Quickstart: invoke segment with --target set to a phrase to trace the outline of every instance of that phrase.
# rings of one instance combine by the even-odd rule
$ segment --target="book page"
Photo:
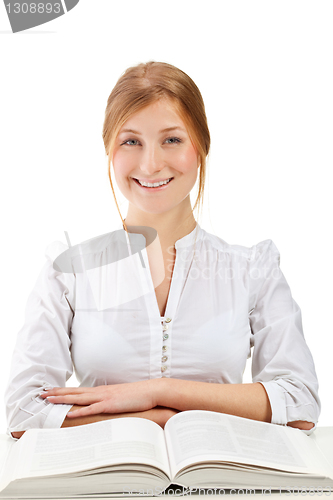
[[[333,479],[333,449],[332,445],[333,441],[333,427],[317,427],[315,431],[308,437],[314,442],[321,455],[323,455],[326,464],[327,464],[328,473],[327,475]]]
[[[15,478],[41,476],[68,473],[116,464],[131,464],[136,463],[149,465],[162,469],[169,478],[170,471],[163,430],[158,424],[146,419],[133,417],[128,417],[98,422],[75,427],[56,429],[34,429],[27,431],[13,447],[17,463]]]
[[[6,475],[5,465],[9,458],[9,455],[13,446],[17,443],[6,435],[0,435],[0,491],[9,483],[11,478],[9,477],[8,472]]]
[[[193,463],[205,461],[224,461],[261,466],[292,472],[320,474],[327,469],[314,444],[308,437],[298,430],[287,427],[251,420],[215,412],[193,410],[179,413],[171,418],[165,426],[165,433],[172,476],[173,480],[179,470]]]

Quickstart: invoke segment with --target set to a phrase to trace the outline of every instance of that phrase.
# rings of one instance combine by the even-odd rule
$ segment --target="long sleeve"
[[[272,240],[265,240],[254,246],[252,254],[250,272],[250,320],[253,350],[252,371],[253,382],[260,382],[264,386],[270,401],[272,412],[272,423],[284,425],[292,421],[301,420],[316,423],[320,412],[320,401],[318,395],[318,384],[313,359],[304,337],[302,325],[301,311],[298,305],[292,297],[289,286],[280,268],[280,254]]]
[[[75,275],[68,273],[60,273],[53,268],[53,259],[68,247],[60,242],[54,242],[47,247],[45,255],[47,259],[29,296],[26,307],[24,325],[18,333],[16,344],[13,355],[9,381],[5,394],[5,401],[8,427],[6,432],[12,437],[11,433],[15,431],[23,431],[32,428],[56,428],[61,426],[65,417],[72,405],[55,405],[39,397],[45,387],[65,386],[66,382],[73,372],[73,368],[70,351],[70,333],[73,316],[75,295]]]

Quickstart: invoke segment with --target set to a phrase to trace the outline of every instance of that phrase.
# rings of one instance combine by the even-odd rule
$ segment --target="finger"
[[[67,417],[71,418],[75,418],[84,416],[95,415],[102,413],[103,413],[104,407],[104,406],[103,402],[99,402],[93,404],[77,410],[71,411],[67,414]]]
[[[96,395],[92,394],[77,394],[79,395],[72,394],[68,394],[70,395],[52,396],[47,396],[47,400],[51,403],[60,404],[75,404],[84,406],[99,402],[100,401],[98,397]]]
[[[88,392],[93,392],[90,390],[94,388],[83,387],[77,388],[70,387],[66,387],[64,388],[54,388],[49,390],[45,390],[45,391],[42,395],[42,397],[54,396],[58,396],[72,394],[82,394]]]
[[[45,389],[43,390],[47,393],[51,393],[54,392],[60,394],[64,394],[67,392],[78,393],[82,392],[87,391],[92,388],[86,387],[58,387],[56,388],[49,389]]]

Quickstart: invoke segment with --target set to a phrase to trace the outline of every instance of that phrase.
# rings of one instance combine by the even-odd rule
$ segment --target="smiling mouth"
[[[133,178],[134,181],[142,187],[144,187],[152,189],[162,187],[170,183],[173,179],[173,177],[170,178],[165,180],[165,181],[157,183],[147,183],[139,180],[135,178]]]

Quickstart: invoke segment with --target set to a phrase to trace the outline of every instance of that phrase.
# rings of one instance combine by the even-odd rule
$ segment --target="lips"
[[[168,185],[173,179],[173,177],[170,178],[158,180],[150,180],[148,181],[140,179],[133,178],[134,181],[142,187],[147,187],[151,189],[154,189],[162,187]],[[154,184],[159,183],[160,185],[156,186],[145,186],[140,182],[147,184]],[[165,184],[160,184],[163,182]]]
[[[140,186],[142,189],[154,191],[152,190],[159,190],[167,188],[168,185],[172,182],[173,178],[172,176],[171,178],[167,179],[164,180],[166,181],[170,181],[165,184],[161,184],[161,185],[155,187],[153,186],[145,186],[141,184],[140,183],[137,178],[132,178],[138,186]],[[159,182],[163,182],[163,180],[159,181],[156,180],[152,181],[147,181],[147,183],[153,184]]]

